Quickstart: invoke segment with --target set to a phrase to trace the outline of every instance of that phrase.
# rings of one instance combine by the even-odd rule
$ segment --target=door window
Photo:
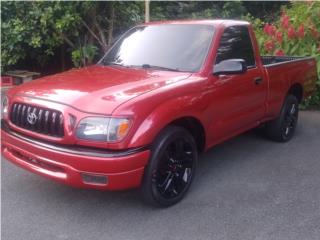
[[[253,48],[251,39],[249,33],[247,26],[233,26],[225,29],[225,30],[221,38],[219,47],[217,53],[216,64],[224,60],[233,59],[244,59],[248,67],[255,67],[255,60]]]

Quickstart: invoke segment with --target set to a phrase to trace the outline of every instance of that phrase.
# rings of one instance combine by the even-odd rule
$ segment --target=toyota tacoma
[[[298,119],[299,103],[314,92],[317,77],[316,60],[310,57],[282,56],[260,56],[259,49],[252,27],[248,22],[231,20],[194,20],[190,21],[172,21],[147,23],[132,28],[116,41],[97,64],[45,77],[13,88],[8,91],[2,102],[1,147],[4,158],[29,171],[75,187],[90,188],[105,190],[119,190],[140,187],[147,202],[159,206],[170,206],[180,201],[188,190],[195,176],[199,154],[220,143],[253,128],[262,126],[267,137],[278,142],[287,142],[293,137]]]

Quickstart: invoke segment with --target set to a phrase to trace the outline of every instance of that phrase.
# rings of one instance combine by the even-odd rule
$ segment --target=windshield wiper
[[[171,68],[159,66],[147,64],[142,64],[141,67],[144,68],[153,68],[162,70],[173,71],[179,72],[181,71],[177,68]]]

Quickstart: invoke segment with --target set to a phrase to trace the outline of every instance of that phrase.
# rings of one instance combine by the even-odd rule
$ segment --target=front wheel
[[[286,142],[290,140],[294,135],[298,120],[299,107],[299,103],[298,99],[294,96],[292,95],[288,95],[285,100],[282,109],[278,118],[266,124],[266,133],[269,138],[275,141],[282,142]]]
[[[146,166],[142,187],[143,196],[148,203],[156,206],[165,207],[171,206],[180,201],[188,190],[195,174],[198,158],[197,146],[191,134],[183,128],[175,126],[168,126],[161,132],[154,142],[151,150],[152,154],[147,168]]]

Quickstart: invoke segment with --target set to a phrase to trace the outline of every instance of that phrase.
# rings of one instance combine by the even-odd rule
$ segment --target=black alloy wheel
[[[147,201],[153,205],[165,207],[173,205],[181,200],[189,188],[194,176],[198,159],[197,146],[191,134],[183,128],[174,126],[169,126],[162,131],[154,143],[152,149],[152,156],[149,164],[145,171],[145,174],[142,188],[144,197]]]
[[[288,95],[285,100],[279,116],[278,118],[274,120],[267,123],[265,131],[267,136],[271,139],[275,141],[282,142],[286,142],[290,140],[291,140],[294,135],[298,120],[299,110],[299,102],[296,96],[290,95]]]
[[[297,124],[298,118],[298,103],[294,101],[295,102],[291,102],[289,106],[287,107],[286,111],[282,128],[282,138],[286,141],[287,139],[291,139],[293,135]]]

